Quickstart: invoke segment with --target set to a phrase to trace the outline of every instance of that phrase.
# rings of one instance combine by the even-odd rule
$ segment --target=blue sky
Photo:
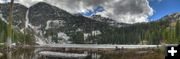
[[[154,10],[153,15],[149,17],[150,21],[154,21],[159,19],[162,18],[162,17],[167,15],[170,14],[178,12],[180,12],[180,0],[160,0],[162,1],[156,0],[149,0],[149,4],[153,9]]]
[[[167,15],[172,14],[178,12],[180,12],[180,0],[148,0],[149,2],[150,7],[153,9],[153,15],[148,17],[149,21],[154,21],[158,20],[163,17]],[[85,11],[87,12],[82,13],[82,15],[86,16],[90,16],[94,15],[98,12],[100,12],[104,11],[104,8],[100,6],[99,6],[97,7],[96,7],[91,10]],[[96,11],[99,10],[101,11]]]
[[[94,8],[90,10],[90,9],[85,12],[80,13],[84,16],[92,16],[97,14],[95,13],[102,12],[105,10],[102,6],[98,5],[100,6],[95,6]]]

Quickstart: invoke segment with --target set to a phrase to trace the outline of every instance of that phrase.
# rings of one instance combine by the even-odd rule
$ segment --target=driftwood
[[[38,55],[50,57],[54,57],[67,58],[84,58],[88,56],[88,54],[82,54],[70,53],[66,53],[56,52],[46,51],[42,51],[38,53],[40,54]]]

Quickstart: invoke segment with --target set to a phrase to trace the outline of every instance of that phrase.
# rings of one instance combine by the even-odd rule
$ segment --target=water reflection
[[[0,56],[0,59],[36,59],[32,57],[34,57],[34,49],[25,49],[21,48],[17,48],[15,49],[11,49],[9,50],[5,49],[1,50],[0,54],[1,52],[2,54],[2,56]]]
[[[0,57],[0,59],[76,59],[74,58],[67,58],[53,57],[39,55],[39,53],[37,52],[42,51],[42,49],[36,48],[37,49],[31,48],[15,48],[13,49],[9,49],[11,50],[5,49],[1,50],[0,53],[4,54]]]
[[[12,59],[12,51],[6,51],[6,55],[7,59]]]
[[[87,54],[91,54],[89,55],[85,58],[83,59],[148,59],[146,58],[151,59],[164,59],[164,57],[165,57],[163,52],[161,50],[157,49],[136,49],[126,50],[122,49],[124,50],[110,51],[103,52],[102,50],[102,53],[98,52],[100,53],[94,52],[90,53],[90,52]],[[13,48],[15,49],[7,50],[5,49],[1,50],[0,48],[0,59],[76,59],[74,58],[58,58],[60,57],[56,58],[58,57],[44,56],[40,55],[39,52],[46,51],[52,51],[51,49],[49,50],[46,49],[46,50],[35,48],[37,49],[33,48]],[[63,52],[59,50],[64,50],[62,49],[53,49],[53,51],[58,52]],[[73,50],[67,51],[70,53],[78,53],[73,51],[71,51]],[[67,52],[66,50],[65,54]],[[80,58],[75,58],[78,59]],[[142,52],[143,50],[143,54]],[[152,57],[153,56],[155,57]]]

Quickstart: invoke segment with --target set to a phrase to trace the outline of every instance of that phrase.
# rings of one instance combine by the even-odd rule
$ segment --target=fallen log
[[[88,56],[88,54],[82,54],[72,53],[68,53],[56,52],[46,51],[42,51],[38,53],[40,54],[38,55],[50,57],[54,57],[67,58],[84,58]]]

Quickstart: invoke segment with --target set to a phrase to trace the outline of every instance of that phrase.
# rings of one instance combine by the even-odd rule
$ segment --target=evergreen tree
[[[180,42],[180,21],[179,19],[176,23],[176,38],[178,41],[179,44]]]

